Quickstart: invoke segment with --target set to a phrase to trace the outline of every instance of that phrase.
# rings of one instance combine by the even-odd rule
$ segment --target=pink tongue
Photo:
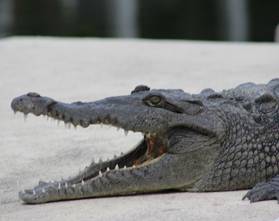
[[[166,152],[166,148],[165,147],[161,141],[155,137],[150,137],[147,141],[147,155],[148,157],[152,157],[153,156],[155,158],[161,155]]]

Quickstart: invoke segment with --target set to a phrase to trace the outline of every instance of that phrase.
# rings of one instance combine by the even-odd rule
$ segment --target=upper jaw
[[[108,98],[94,102],[85,103],[81,102],[67,103],[58,102],[51,98],[43,97],[36,93],[29,93],[15,98],[11,103],[11,107],[14,112],[21,112],[26,115],[31,113],[37,116],[44,115],[74,126],[80,126],[85,128],[92,124],[104,124],[121,128],[127,131],[141,132],[145,134],[156,133],[156,128],[149,127],[141,124],[144,122],[143,115],[137,118],[140,113],[140,111],[135,110],[138,108],[131,108],[132,105],[124,102],[126,97],[131,100],[128,96]],[[138,101],[136,105],[141,104]],[[119,104],[116,102],[119,100]]]
[[[32,113],[37,116],[42,115],[46,115],[50,107],[57,103],[52,98],[46,97],[42,97],[38,94],[33,92],[29,92],[31,93],[14,98],[11,103],[11,107],[14,112],[21,112],[26,115],[30,113]]]
[[[53,118],[75,126],[87,127],[92,124],[105,124],[124,129],[126,131],[140,132],[144,134],[164,134],[170,128],[181,125],[195,131],[209,135],[222,135],[223,127],[221,120],[216,115],[216,113],[210,112],[202,113],[198,115],[192,116],[185,114],[174,114],[175,116],[169,115],[167,114],[172,114],[158,108],[157,107],[155,112],[154,109],[145,106],[142,102],[141,97],[120,96],[108,98],[94,102],[85,103],[81,102],[77,102],[69,104],[56,101],[51,98],[43,97],[36,93],[29,93],[16,98],[12,101],[11,106],[14,111],[19,111],[25,114],[32,113],[36,115],[46,115]],[[164,119],[169,117],[169,120]]]

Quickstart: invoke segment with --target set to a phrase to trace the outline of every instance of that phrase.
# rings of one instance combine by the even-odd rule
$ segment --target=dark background
[[[183,39],[206,40],[251,41],[274,41],[276,27],[279,22],[279,0],[186,0],[75,0],[0,0],[0,36],[21,35],[73,36],[88,37],[131,37],[165,39]]]

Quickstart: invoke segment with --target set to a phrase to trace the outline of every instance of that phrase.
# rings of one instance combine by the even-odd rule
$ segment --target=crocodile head
[[[60,200],[111,195],[117,195],[158,191],[170,189],[192,188],[208,170],[213,163],[223,139],[225,131],[224,124],[220,113],[213,107],[217,105],[206,98],[208,90],[204,91],[202,95],[191,95],[181,90],[169,90],[155,89],[151,90],[146,86],[137,86],[130,95],[111,97],[93,102],[76,102],[68,104],[56,101],[51,98],[42,96],[33,92],[15,98],[10,105],[15,112],[21,112],[26,115],[31,113],[37,116],[45,115],[75,126],[87,127],[94,124],[105,124],[114,126],[128,131],[141,132],[144,136],[137,146],[121,156],[104,162],[93,163],[77,176],[58,182],[49,183],[41,182],[33,189],[20,192],[19,197],[27,203],[37,203]]]

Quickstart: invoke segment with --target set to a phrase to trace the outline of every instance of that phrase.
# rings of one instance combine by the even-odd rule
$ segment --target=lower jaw
[[[116,192],[108,189],[102,191],[98,191],[93,194],[88,192],[84,194],[79,195],[77,191],[75,194],[63,194],[63,192],[70,188],[74,189],[81,188],[89,183],[103,182],[102,181],[104,177],[111,176],[107,174],[113,174],[118,176],[123,173],[127,174],[129,171],[136,170],[140,170],[144,168],[148,167],[154,163],[158,162],[165,154],[158,146],[152,145],[151,140],[147,139],[143,142],[141,148],[142,155],[140,155],[136,158],[131,160],[128,164],[128,166],[124,165],[123,158],[127,157],[127,154],[120,157],[114,160],[108,161],[101,163],[96,164],[92,164],[79,175],[76,177],[65,180],[58,182],[54,182],[46,183],[42,182],[37,186],[33,189],[27,191],[27,192],[20,193],[20,198],[24,201],[28,203],[41,203],[54,201],[67,200],[105,196],[120,195],[128,195],[140,192],[140,193],[147,192],[143,190],[135,190],[137,189],[129,190],[129,186],[125,186],[125,189],[116,189]],[[42,199],[40,194],[43,194],[48,191],[53,188],[58,193],[49,195],[46,199]],[[24,197],[24,193],[33,194],[35,200],[28,201]],[[154,150],[160,150],[160,155],[155,154]],[[114,168],[111,167],[115,164]],[[134,151],[140,151],[135,149]],[[132,150],[131,153],[135,153]],[[150,193],[150,190],[146,191]]]
[[[159,158],[166,153],[167,149],[162,139],[158,139],[155,135],[146,134],[144,139],[138,147],[133,150],[114,159],[103,162],[100,162],[96,164],[93,163],[87,168],[88,170],[93,169],[92,166],[99,169],[98,173],[97,171],[93,172],[90,176],[90,171],[88,171],[88,176],[80,177],[78,182],[72,182],[72,184],[76,183],[76,184],[80,182],[89,180],[101,175],[106,171],[124,169],[131,169],[143,166],[150,164],[155,160]]]

